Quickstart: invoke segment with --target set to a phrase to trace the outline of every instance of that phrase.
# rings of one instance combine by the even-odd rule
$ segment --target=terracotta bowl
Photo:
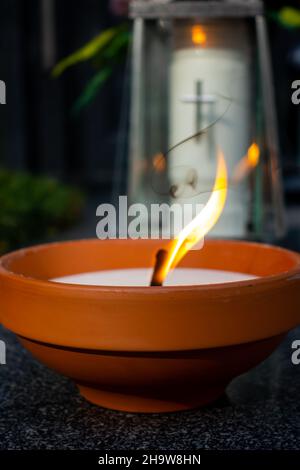
[[[83,272],[103,269],[148,267],[153,265],[154,254],[162,243],[157,241],[107,240],[84,240],[43,245],[21,250],[2,257],[0,263],[1,320],[5,326],[17,334],[24,346],[37,358],[48,366],[71,378],[78,384],[81,394],[90,401],[102,406],[120,410],[150,412],[182,410],[206,404],[219,397],[233,378],[255,366],[272,352],[286,332],[300,323],[300,255],[277,247],[259,244],[231,241],[206,241],[203,249],[189,253],[181,263],[181,267],[199,267],[243,272],[259,276],[258,279],[205,286],[147,287],[101,287],[53,283],[47,279]]]

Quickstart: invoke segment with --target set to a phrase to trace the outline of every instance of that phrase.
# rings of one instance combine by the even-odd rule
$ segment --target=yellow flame
[[[223,210],[226,201],[227,191],[227,171],[226,164],[223,153],[219,150],[218,152],[216,177],[212,193],[207,203],[198,215],[187,225],[184,228],[171,243],[171,247],[168,251],[168,255],[161,271],[162,275],[162,281],[165,279],[170,269],[175,267],[185,254],[211,230],[218,220]]]
[[[239,161],[234,171],[233,176],[232,182],[235,184],[239,183],[243,179],[249,174],[252,169],[256,167],[259,162],[260,154],[260,150],[258,145],[254,141],[249,148],[246,155]]]
[[[204,45],[206,42],[207,38],[206,34],[203,30],[201,26],[197,25],[194,25],[192,28],[192,42],[196,45]]]
[[[253,168],[257,165],[259,161],[260,151],[258,145],[254,142],[249,148],[247,153],[247,157],[249,165]]]

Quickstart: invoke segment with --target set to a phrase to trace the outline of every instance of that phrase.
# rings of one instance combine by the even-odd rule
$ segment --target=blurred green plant
[[[112,75],[113,71],[116,66],[124,57],[127,52],[131,37],[130,27],[127,22],[118,26],[103,31],[97,36],[91,40],[79,49],[63,59],[52,69],[52,77],[58,77],[69,68],[82,62],[89,62],[96,72],[87,83],[83,91],[75,102],[72,111],[76,115],[85,107],[92,102],[99,91],[108,78]]]
[[[2,169],[0,169],[0,253],[39,241],[45,238],[51,236],[75,223],[79,218],[82,211],[84,199],[82,193],[78,190],[60,183],[56,180],[44,177],[36,177],[26,173],[17,173]]]
[[[271,11],[270,14],[271,18],[275,20],[280,26],[290,29],[296,29],[300,27],[300,9],[289,6],[286,6],[277,11]]]

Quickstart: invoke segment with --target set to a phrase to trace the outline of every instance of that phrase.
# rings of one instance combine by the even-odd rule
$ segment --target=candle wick
[[[156,254],[156,259],[151,281],[150,286],[162,286],[163,282],[162,270],[164,265],[165,260],[168,254],[168,253],[166,249],[160,249]]]

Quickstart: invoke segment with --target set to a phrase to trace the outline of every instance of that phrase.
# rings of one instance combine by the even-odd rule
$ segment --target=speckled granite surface
[[[255,369],[237,379],[228,387],[227,396],[213,405],[199,410],[162,415],[141,415],[117,412],[99,408],[90,404],[80,397],[75,386],[68,380],[51,371],[33,359],[18,343],[13,334],[0,328],[0,338],[7,342],[7,365],[0,366],[0,449],[77,449],[120,450],[127,449],[190,450],[202,448],[211,449],[300,449],[300,365],[294,366],[291,362],[291,343],[293,339],[300,339],[300,328],[291,332],[272,356]]]

